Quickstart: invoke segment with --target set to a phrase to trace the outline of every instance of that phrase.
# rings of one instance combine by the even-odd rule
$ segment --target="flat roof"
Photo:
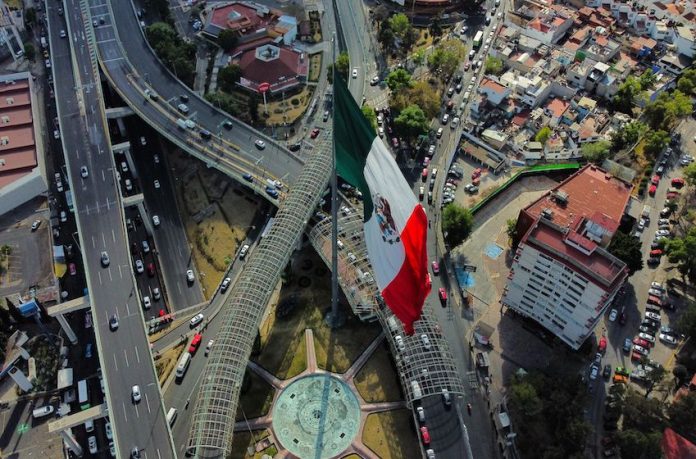
[[[31,102],[30,81],[26,76],[12,75],[0,83],[0,188],[8,185],[28,174],[38,166],[36,147],[36,142]]]

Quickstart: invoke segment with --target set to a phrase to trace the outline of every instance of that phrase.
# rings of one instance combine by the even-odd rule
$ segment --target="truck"
[[[65,193],[67,205],[69,209],[70,212],[74,212],[74,204],[73,200],[72,191],[67,189]]]
[[[478,31],[474,37],[473,42],[473,47],[476,48],[480,47],[483,37],[483,31]]]

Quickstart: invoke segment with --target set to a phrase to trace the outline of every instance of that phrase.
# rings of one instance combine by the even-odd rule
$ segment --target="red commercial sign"
[[[270,83],[265,82],[260,84],[259,83],[258,90],[259,92],[263,93],[267,92],[270,88]]]

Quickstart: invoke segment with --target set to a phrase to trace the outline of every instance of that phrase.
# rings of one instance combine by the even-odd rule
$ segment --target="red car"
[[[429,173],[427,168],[423,168],[421,176],[422,181],[424,182],[427,180]]]
[[[421,434],[422,438],[423,444],[427,446],[429,445],[431,441],[428,429],[426,426],[422,426],[420,429]]]
[[[633,344],[635,344],[643,347],[647,349],[651,347],[651,344],[647,341],[641,338],[636,337],[636,338],[633,339]]]
[[[659,298],[655,296],[649,295],[647,302],[648,304],[652,304],[659,307],[662,306],[662,302]]]
[[[650,196],[655,196],[657,188],[657,186],[655,185],[650,185],[648,192]]]
[[[651,258],[652,257],[660,257],[663,255],[663,251],[659,249],[654,249],[656,250],[651,250],[649,254]]]
[[[432,264],[432,270],[434,275],[438,275],[440,271],[439,265],[437,261],[433,261]]]
[[[188,351],[191,355],[195,354],[202,340],[202,335],[200,334],[195,334],[190,344]]]
[[[627,321],[627,318],[625,313],[623,311],[620,315],[619,320],[620,325],[625,325]]]
[[[147,266],[147,272],[150,277],[154,277],[155,275],[155,267],[153,263],[149,263]]]
[[[666,199],[670,200],[675,199],[679,196],[679,193],[675,192],[668,192],[666,196]]]
[[[318,137],[319,133],[320,132],[318,128],[314,128],[311,132],[310,136],[313,140],[314,139],[317,137]]]
[[[639,361],[641,360],[643,356],[640,354],[636,352],[632,352],[631,356],[631,360],[634,361]]]
[[[676,188],[678,189],[683,187],[685,183],[684,179],[680,178],[675,178],[671,180],[671,185]]]
[[[480,177],[482,173],[482,169],[480,168],[476,168],[472,173],[471,178],[474,179]]]
[[[658,175],[654,175],[651,180],[651,183],[655,185],[658,185],[660,180],[660,176]]]
[[[470,62],[466,62],[465,67],[464,65],[464,70],[467,71],[469,70],[470,66]]]
[[[77,273],[76,266],[74,263],[70,263],[69,265],[69,269],[70,275],[74,276]]]
[[[441,288],[438,289],[438,295],[442,306],[445,307],[447,302],[447,293],[445,289],[441,287]]]

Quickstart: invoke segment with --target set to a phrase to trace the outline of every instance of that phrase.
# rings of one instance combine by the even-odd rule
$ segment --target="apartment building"
[[[539,323],[576,351],[592,333],[600,318],[628,278],[628,271],[625,263],[612,255],[606,249],[619,226],[630,197],[632,185],[616,178],[590,163],[548,193],[521,211],[518,219],[517,230],[521,236],[501,302],[505,306]]]

